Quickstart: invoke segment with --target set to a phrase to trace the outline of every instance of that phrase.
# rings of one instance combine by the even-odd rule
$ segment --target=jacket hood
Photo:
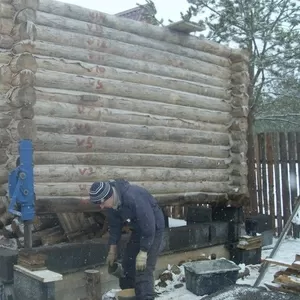
[[[126,192],[129,187],[130,183],[126,180],[122,179],[115,179],[117,180],[113,180],[111,183],[117,190],[119,193],[122,199],[122,194]]]

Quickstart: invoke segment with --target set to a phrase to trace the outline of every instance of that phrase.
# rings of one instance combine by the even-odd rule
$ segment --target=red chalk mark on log
[[[104,67],[97,65],[97,66],[93,68],[96,73],[101,74],[105,73],[106,69]]]
[[[97,21],[101,23],[103,22],[104,18],[103,14],[99,13],[101,12],[92,11],[89,13],[89,17],[93,22],[97,22]]]
[[[79,184],[79,187],[80,191],[87,191],[88,189],[86,184]]]
[[[88,202],[90,202],[88,198],[81,198],[80,203],[81,204],[86,205],[90,203]]]
[[[95,109],[93,106],[90,106],[78,105],[78,113],[81,114],[87,114],[89,115],[96,110]]]
[[[88,167],[86,168],[79,168],[79,172],[82,176],[87,175],[85,176],[90,176],[96,173],[93,167]]]
[[[99,80],[98,80],[96,85],[96,89],[98,90],[103,89],[103,85],[101,81]]]
[[[77,138],[76,140],[78,148],[79,147],[83,146],[87,149],[89,149],[93,148],[94,144],[93,138],[91,137],[87,137],[89,138],[82,138],[84,139]]]
[[[85,123],[86,124],[79,123],[75,123],[75,127],[77,131],[82,132],[89,132],[91,129],[89,124]]]

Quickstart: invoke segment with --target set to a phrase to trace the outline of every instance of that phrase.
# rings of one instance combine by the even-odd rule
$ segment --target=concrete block
[[[269,231],[265,231],[261,233],[262,237],[262,246],[268,246],[273,244],[273,230],[267,230]]]
[[[212,222],[210,225],[210,234],[209,239],[210,243],[215,245],[218,244],[224,244],[227,242],[228,238],[228,232],[229,225],[228,227],[228,222]]]
[[[242,208],[238,207],[227,207],[217,206],[212,209],[212,217],[213,221],[222,221],[239,223],[243,223],[243,221],[244,217]]]
[[[0,281],[4,282],[5,283],[13,282],[13,276],[14,272],[13,268],[16,263],[17,265],[18,251],[4,248],[0,248]]]
[[[192,207],[188,207],[186,221],[187,219],[187,224],[200,223],[205,223],[212,222],[212,209],[210,208],[198,206],[190,206]]]
[[[20,266],[16,265],[14,268],[14,280],[15,294],[16,300],[55,300],[55,282],[59,281],[63,279],[63,275],[48,270],[32,271]]]

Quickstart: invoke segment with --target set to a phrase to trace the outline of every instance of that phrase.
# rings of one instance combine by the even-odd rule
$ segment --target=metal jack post
[[[33,161],[33,148],[31,140],[21,140],[19,143],[19,157],[17,161],[17,165],[15,169],[9,174],[9,191],[10,203],[8,211],[12,214],[19,216],[24,223],[24,247],[28,249],[28,248],[32,248],[32,222],[35,216],[35,201],[34,184]]]

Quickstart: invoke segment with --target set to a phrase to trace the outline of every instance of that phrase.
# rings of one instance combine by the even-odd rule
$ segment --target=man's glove
[[[140,251],[137,256],[136,259],[136,270],[139,271],[144,271],[146,269],[147,259],[147,252],[141,251]]]
[[[108,254],[106,261],[106,263],[110,266],[112,266],[117,259],[117,250],[115,246],[111,246],[109,251]]]

